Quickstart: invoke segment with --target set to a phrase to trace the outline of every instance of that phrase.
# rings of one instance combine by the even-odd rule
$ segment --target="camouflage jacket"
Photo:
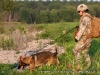
[[[84,15],[90,15],[87,13],[83,15],[80,19],[79,30],[75,38],[75,39],[80,40],[82,36],[84,36],[90,33],[91,31],[91,27],[92,29],[91,24],[91,18],[87,16]]]

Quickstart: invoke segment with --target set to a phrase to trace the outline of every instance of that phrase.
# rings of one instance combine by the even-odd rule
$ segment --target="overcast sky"
[[[94,1],[100,1],[100,0],[92,0]],[[91,0],[87,0],[90,1],[91,1]]]
[[[100,1],[100,0],[92,0],[94,1]],[[90,1],[91,1],[91,0],[87,0]]]
[[[100,0],[92,0],[94,1],[100,1]],[[42,0],[45,1],[47,0]],[[91,0],[87,0],[90,1],[91,1]],[[25,0],[21,0],[23,1]],[[32,0],[28,0],[30,1]],[[70,0],[66,0],[68,1]],[[17,1],[18,1],[19,0],[17,0]],[[39,0],[37,0],[37,1],[38,1]],[[51,0],[51,1],[52,1],[53,0]]]

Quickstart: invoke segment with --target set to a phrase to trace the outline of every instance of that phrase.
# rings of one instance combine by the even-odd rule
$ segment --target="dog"
[[[56,52],[54,53],[47,51],[42,52],[32,55],[28,57],[22,58],[24,57],[20,56],[20,61],[19,62],[18,69],[24,69],[25,64],[26,65],[29,65],[30,72],[32,72],[33,71],[35,67],[39,67],[45,64],[51,66],[49,65],[54,64],[58,65],[59,63],[59,61],[57,57],[58,52],[57,54],[57,49],[56,47]]]

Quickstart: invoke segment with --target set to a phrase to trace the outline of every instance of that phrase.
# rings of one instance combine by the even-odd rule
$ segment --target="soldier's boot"
[[[86,63],[86,68],[85,66],[84,70],[88,69],[91,65],[91,61],[89,56],[88,53],[85,61]]]
[[[81,65],[79,63],[76,68],[76,71],[82,71],[83,69]]]
[[[91,65],[91,61],[89,55],[88,56],[86,59],[87,65],[90,66]]]
[[[90,57],[88,53],[88,49],[86,49],[82,51],[83,57],[84,55],[86,65],[84,69],[85,70],[89,68],[91,64],[91,62]]]
[[[76,61],[76,65],[75,63],[76,67],[76,71],[79,71],[83,69],[82,66],[82,57],[79,52],[76,57],[75,55]]]

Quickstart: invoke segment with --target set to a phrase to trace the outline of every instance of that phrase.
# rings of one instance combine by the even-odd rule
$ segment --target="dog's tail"
[[[56,45],[55,48],[56,52],[54,54],[56,57],[58,53],[58,47]]]

